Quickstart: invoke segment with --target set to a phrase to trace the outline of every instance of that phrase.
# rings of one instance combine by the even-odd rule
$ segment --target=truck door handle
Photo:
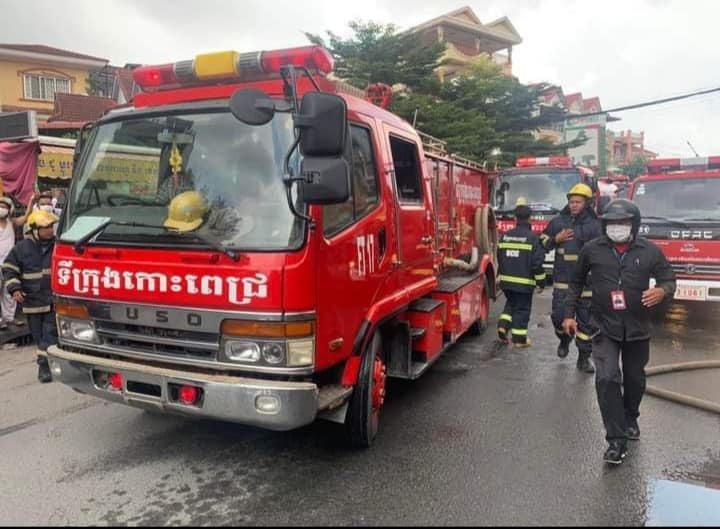
[[[428,245],[432,243],[433,241],[433,237],[429,235],[428,235],[421,237],[421,242],[424,244]]]
[[[386,232],[385,228],[381,228],[378,233],[378,262],[382,262],[385,255],[387,243],[386,240]]]

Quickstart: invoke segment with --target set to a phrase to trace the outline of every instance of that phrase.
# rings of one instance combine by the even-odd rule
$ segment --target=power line
[[[709,94],[720,92],[720,87],[672,97],[637,104],[596,112],[573,115],[567,115],[560,119],[551,121],[562,121],[578,119],[632,110],[659,105]]]

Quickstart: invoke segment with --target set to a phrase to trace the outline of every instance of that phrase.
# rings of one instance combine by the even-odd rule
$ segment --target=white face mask
[[[4,208],[5,207],[0,207],[0,219],[6,219],[9,215],[10,211]]]
[[[630,241],[632,233],[632,226],[628,225],[618,224],[610,224],[606,226],[606,233],[610,240],[616,243],[625,243]]]
[[[48,212],[53,213],[54,209],[52,205],[42,205],[37,209]]]

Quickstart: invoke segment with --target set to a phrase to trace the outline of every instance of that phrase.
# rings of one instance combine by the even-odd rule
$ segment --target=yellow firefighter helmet
[[[572,196],[580,196],[589,200],[593,198],[593,191],[588,185],[583,183],[580,183],[573,186],[567,195],[568,199]]]
[[[209,208],[206,200],[202,194],[196,191],[188,191],[178,195],[171,201],[169,206],[168,217],[164,223],[165,228],[175,229],[181,232],[185,232],[195,230],[204,223],[204,218]]]
[[[27,220],[28,229],[31,230],[50,227],[57,223],[59,219],[52,213],[42,210],[36,210],[30,214]]]
[[[517,207],[524,206],[528,206],[528,200],[524,197],[519,197],[516,202],[515,206]]]

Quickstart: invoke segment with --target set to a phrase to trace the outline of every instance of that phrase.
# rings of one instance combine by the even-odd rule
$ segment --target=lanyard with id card
[[[618,290],[612,291],[611,294],[611,305],[614,311],[623,311],[627,310],[627,305],[624,291],[622,289],[622,278],[621,275],[618,279]],[[615,256],[621,264],[624,260],[627,254],[628,253],[624,253],[620,254],[613,247],[613,252]]]

